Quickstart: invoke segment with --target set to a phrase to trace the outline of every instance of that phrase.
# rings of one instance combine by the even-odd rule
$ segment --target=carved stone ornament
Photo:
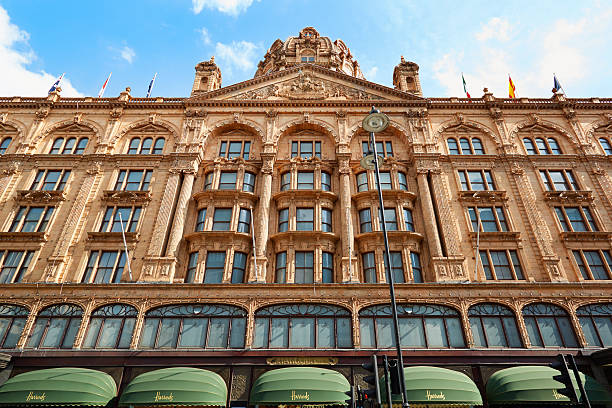
[[[4,122],[5,124],[8,118],[8,113],[6,112],[0,114],[0,123],[4,124]]]
[[[496,120],[500,120],[503,118],[503,114],[500,108],[491,108],[490,111],[490,115],[492,119]]]
[[[529,116],[530,122],[533,124],[541,124],[541,120],[540,116],[536,113],[530,113]]]
[[[523,175],[525,171],[523,167],[518,163],[517,162],[513,162],[511,166],[511,172],[516,175]]]
[[[10,162],[9,162],[7,167],[2,170],[2,174],[8,176],[20,173],[21,172],[21,168],[22,162],[18,161],[12,161]]]
[[[351,174],[352,172],[350,165],[350,161],[345,159],[346,160],[340,160],[339,163],[339,173],[342,174]]]
[[[346,110],[337,110],[336,113],[337,118],[342,118],[342,119],[346,118],[347,114]]]
[[[20,202],[35,203],[48,203],[61,201],[65,200],[66,196],[64,191],[53,191],[31,190],[19,190],[15,199]]]
[[[97,175],[101,173],[102,171],[102,165],[103,163],[98,161],[94,161],[96,162],[91,163],[90,167],[87,170],[87,174],[92,175]]]
[[[48,108],[44,107],[42,108],[41,108],[35,112],[36,117],[38,120],[42,120],[46,118],[49,115],[50,111]]]
[[[207,112],[202,109],[195,109],[189,108],[185,110],[185,116],[188,117],[198,117],[202,118],[207,116]]]
[[[267,109],[265,113],[267,118],[276,118],[278,114],[278,112],[277,111],[273,109],[269,109],[268,111]]]
[[[576,116],[576,112],[573,108],[569,107],[563,109],[565,116],[568,120],[574,119]]]
[[[465,123],[465,116],[461,113],[457,113],[456,112],[455,117],[458,123],[462,124]]]
[[[103,197],[105,201],[119,204],[124,203],[148,203],[151,199],[151,193],[148,191],[122,191],[106,190]]]
[[[120,119],[123,113],[123,108],[119,107],[117,108],[115,108],[110,111],[109,115],[112,120],[116,120]]]
[[[82,122],[83,112],[78,112],[77,114],[76,112],[73,118],[73,122],[77,124],[80,124]]]

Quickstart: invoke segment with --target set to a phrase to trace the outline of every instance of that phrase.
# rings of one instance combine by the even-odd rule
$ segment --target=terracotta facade
[[[2,303],[27,307],[28,316],[16,346],[1,351],[12,356],[15,372],[43,366],[92,364],[108,370],[123,384],[134,373],[119,372],[118,366],[130,366],[135,372],[148,365],[198,364],[204,366],[265,365],[264,358],[283,356],[334,356],[354,375],[373,349],[361,347],[359,314],[365,307],[388,302],[374,175],[359,165],[368,136],[360,123],[373,105],[390,117],[390,128],[376,136],[384,150],[385,208],[397,217],[389,237],[404,282],[396,285],[398,303],[446,305],[458,312],[466,347],[408,348],[406,362],[458,366],[482,383],[492,371],[491,366],[548,362],[560,349],[532,345],[522,308],[538,302],[557,306],[566,312],[578,343],[568,349],[602,382],[607,374],[588,358],[601,347],[589,342],[576,312],[581,306],[610,304],[612,267],[608,262],[612,240],[612,152],[604,142],[612,140],[612,98],[571,99],[557,92],[550,98],[499,99],[487,91],[477,99],[423,97],[416,64],[402,60],[394,72],[395,89],[366,81],[347,46],[306,27],[297,37],[273,43],[252,80],[221,87],[221,72],[212,59],[197,65],[192,95],[184,98],[134,98],[128,89],[115,98],[64,98],[56,91],[46,98],[0,97],[0,141],[11,139],[0,159],[0,251],[3,255]],[[241,350],[143,350],[139,345],[146,312],[156,307],[176,304],[220,304],[237,306],[246,312],[245,341]],[[256,311],[274,304],[328,304],[350,311],[353,347],[349,350],[259,349],[253,347]],[[138,311],[129,349],[99,352],[82,347],[94,310],[109,304],[129,304]],[[476,345],[468,313],[472,306],[483,303],[501,304],[513,312],[522,348],[489,348]],[[28,347],[39,311],[62,302],[82,307],[82,317],[72,348]],[[54,207],[44,229],[39,217],[25,229],[20,210]],[[209,253],[225,256],[217,283],[207,283]],[[117,277],[125,246],[121,230],[116,228],[118,210],[127,215],[124,226],[129,263]],[[583,228],[559,215],[583,208]],[[8,250],[24,253],[14,272],[8,271]],[[103,267],[91,254],[115,253],[114,264]],[[234,265],[237,253],[246,255],[244,268]],[[491,208],[492,221],[476,208]],[[76,150],[81,139],[88,138],[83,151]],[[242,393],[232,391],[233,399],[244,400]],[[363,222],[369,210],[370,229]],[[64,186],[57,187],[68,170]],[[593,264],[597,252],[602,264]],[[480,221],[469,218],[478,211]]]

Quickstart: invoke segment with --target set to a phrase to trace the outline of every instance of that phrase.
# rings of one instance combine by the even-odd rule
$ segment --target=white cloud
[[[120,50],[120,56],[126,61],[131,64],[133,60],[136,55],[133,49],[126,45],[121,49]]]
[[[376,74],[377,74],[379,68],[376,66],[375,66],[370,69],[364,74],[367,80],[372,81],[376,78]]]
[[[253,0],[192,0],[192,9],[194,14],[198,14],[205,8],[218,11],[229,15],[236,16],[242,12],[246,11],[248,7],[252,4]]]
[[[208,30],[204,27],[197,31],[200,33],[202,40],[205,45],[209,45],[211,42],[211,38]]]
[[[481,31],[476,34],[476,38],[480,41],[485,41],[491,39],[495,39],[501,41],[508,41],[510,37],[511,26],[508,20],[497,17],[492,17],[486,24],[482,25]]]
[[[240,41],[238,42],[234,41],[228,45],[221,43],[217,43],[215,53],[221,62],[227,64],[230,71],[234,67],[241,71],[253,70],[255,67],[255,62],[259,55],[260,47],[250,42],[244,41]]]
[[[60,74],[50,74],[44,71],[38,72],[29,71],[27,67],[36,59],[36,55],[29,45],[29,34],[14,24],[10,22],[10,18],[6,10],[0,6],[0,62],[0,96],[46,96],[49,89]],[[63,96],[75,97],[83,95],[72,86],[69,80],[65,77],[61,85]]]

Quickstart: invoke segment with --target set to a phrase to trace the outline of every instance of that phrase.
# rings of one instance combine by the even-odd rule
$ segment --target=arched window
[[[482,303],[471,306],[468,312],[469,320],[476,347],[485,347],[489,348],[504,347],[509,347],[520,348],[522,345],[514,314],[510,309],[503,305],[490,303]]]
[[[88,348],[111,349],[128,349],[130,345],[138,312],[134,307],[123,304],[113,304],[103,306],[97,309],[92,313],[85,339],[82,348]]]
[[[602,137],[598,139],[606,155],[612,155],[612,145],[608,139],[603,137]],[[1,148],[0,151],[1,153]]]
[[[78,306],[73,304],[58,304],[47,307],[38,314],[27,344],[27,348],[72,348],[77,333],[81,322],[83,310]]]
[[[26,322],[29,311],[25,307],[7,304],[0,304],[0,349],[11,349],[16,347]]]
[[[587,342],[587,346],[602,347],[612,347],[612,303],[605,303],[601,304],[596,304],[586,305],[578,308],[576,313]]]
[[[534,137],[536,138],[524,137],[523,141],[527,154],[532,155],[558,155],[562,154],[560,146],[558,142],[555,138],[550,137],[546,138],[542,137]]]
[[[6,152],[12,140],[12,138],[10,137],[6,137],[1,141],[0,146],[0,155],[4,155]]]
[[[189,304],[185,305],[173,305],[158,307],[147,312],[140,341],[140,348],[244,348],[245,340],[246,312],[238,307],[227,305],[199,304]]]
[[[313,304],[291,304],[287,305],[275,305],[262,308],[255,313],[255,324],[253,348],[321,348],[325,349],[346,348],[352,348],[351,323],[350,312],[343,308],[331,305]]]
[[[154,142],[153,137],[135,137],[130,140],[128,150],[128,154],[133,155],[139,154],[143,155],[147,155],[151,154],[160,155],[163,153],[163,149],[165,144],[165,137],[160,137],[156,138]]]
[[[397,309],[399,324],[401,346],[415,348],[465,348],[465,342],[459,314],[456,310],[446,306],[423,304],[398,304]],[[393,331],[392,314],[390,305],[376,305],[362,309],[359,313],[361,348],[388,348],[395,347]]]
[[[578,343],[566,311],[560,307],[552,304],[542,303],[533,303],[524,307],[522,312],[531,344],[537,347],[578,347]]]
[[[459,146],[458,148],[457,140],[454,138],[448,138],[447,141],[448,148],[449,150],[449,154],[454,155],[459,155],[460,153]]]
[[[481,155],[485,154],[483,145],[481,139],[477,137],[463,137],[459,138],[459,144],[457,143],[457,139],[453,137],[449,137],[447,140],[447,144],[449,149],[449,154],[454,155]]]
[[[57,137],[54,141],[51,149],[49,154],[76,155],[81,155],[83,154],[88,143],[88,137],[82,137],[77,139],[76,137],[70,137],[66,139],[62,137]]]

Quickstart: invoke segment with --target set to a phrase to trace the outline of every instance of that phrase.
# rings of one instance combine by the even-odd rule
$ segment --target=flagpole
[[[157,75],[157,73],[155,73],[153,78],[150,83],[146,96],[148,98],[150,97],[153,86]]]
[[[129,254],[127,246],[124,227],[121,212],[119,212],[119,216],[120,220],[122,235],[126,257],[126,259],[128,270],[130,281],[133,281],[131,270],[131,267],[129,258]]]

